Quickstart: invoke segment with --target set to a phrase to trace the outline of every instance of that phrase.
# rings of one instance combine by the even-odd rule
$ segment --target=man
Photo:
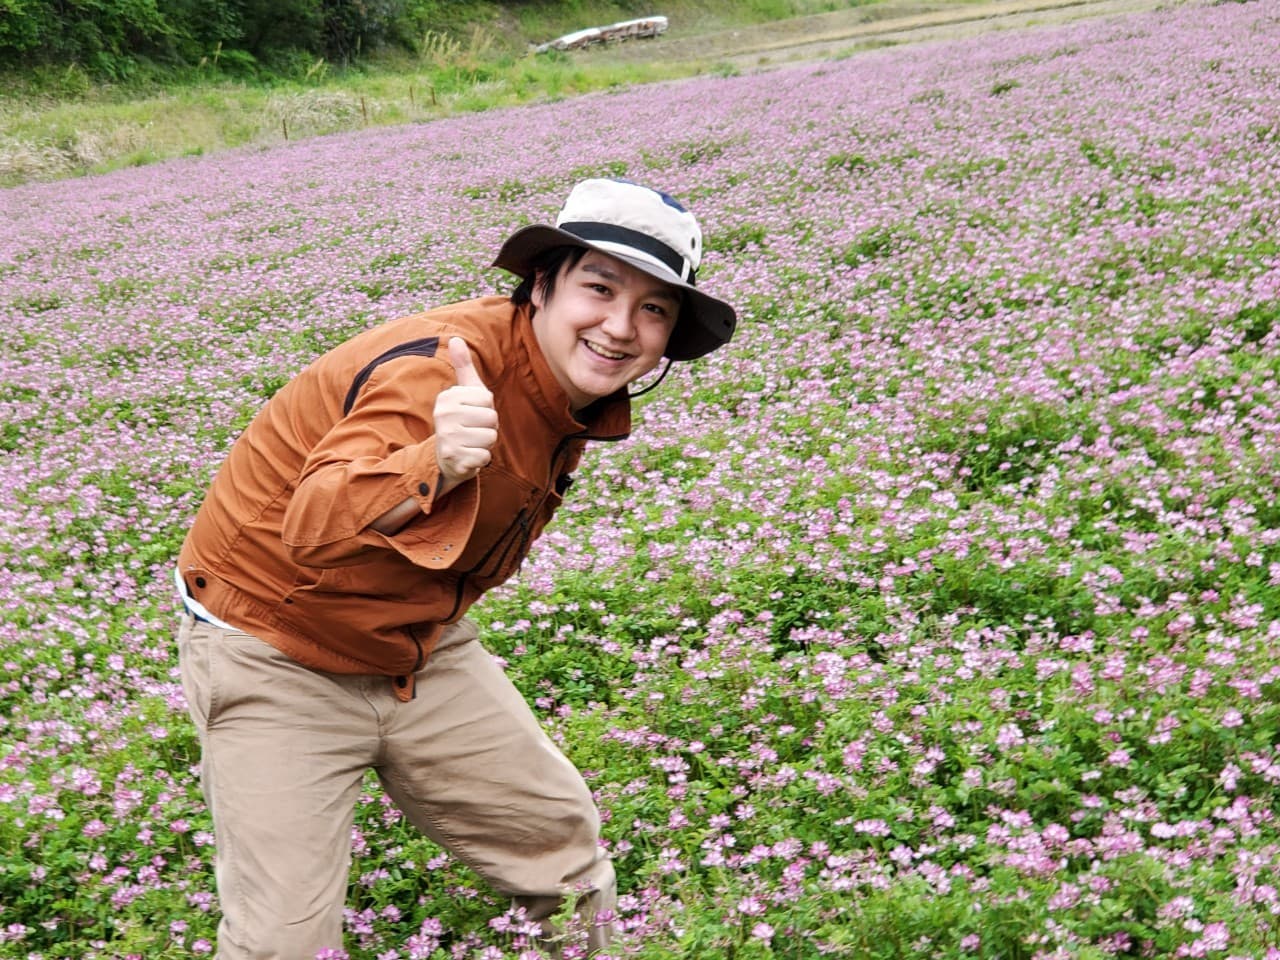
[[[218,948],[220,960],[311,960],[323,948],[340,948],[353,814],[365,771],[372,768],[407,819],[544,923],[567,895],[579,896],[593,949],[608,943],[614,892],[613,868],[599,848],[599,814],[579,773],[554,745],[463,616],[473,602],[514,573],[562,499],[587,441],[624,438],[631,428],[627,387],[661,362],[699,358],[729,340],[737,321],[733,308],[694,287],[702,237],[694,216],[667,195],[629,182],[592,179],[573,188],[555,224],[521,228],[505,242],[494,263],[523,278],[511,297],[485,297],[402,318],[361,334],[319,358],[271,399],[232,447],[181,549],[176,580],[187,610],[178,638],[183,686],[202,742],[202,780],[217,835],[217,881],[222,911]]]

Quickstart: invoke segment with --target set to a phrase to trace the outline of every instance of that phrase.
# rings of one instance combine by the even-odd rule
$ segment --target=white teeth
[[[588,341],[584,341],[588,349],[592,352],[604,358],[612,360],[620,360],[625,359],[627,355],[624,353],[619,353],[607,350],[594,343]]]

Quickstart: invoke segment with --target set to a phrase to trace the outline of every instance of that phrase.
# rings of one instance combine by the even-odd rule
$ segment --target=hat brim
[[[727,303],[704,293],[683,280],[665,265],[630,254],[611,245],[589,242],[574,234],[551,226],[538,224],[522,228],[507,239],[492,264],[526,279],[533,271],[536,260],[544,252],[555,247],[570,246],[591,249],[626,262],[645,273],[685,292],[686,304],[668,342],[664,355],[674,361],[692,360],[706,355],[730,340],[736,327],[736,311]]]

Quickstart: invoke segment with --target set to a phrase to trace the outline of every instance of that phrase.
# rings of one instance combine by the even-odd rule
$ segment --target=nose
[[[606,312],[600,324],[602,331],[615,341],[628,342],[636,336],[636,326],[632,317],[632,309],[629,305],[618,300],[608,305]]]

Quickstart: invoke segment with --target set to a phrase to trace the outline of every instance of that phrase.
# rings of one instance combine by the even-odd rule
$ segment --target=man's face
[[[590,250],[574,265],[560,270],[552,297],[544,297],[540,284],[535,283],[532,298],[535,311],[532,323],[537,340],[553,373],[570,398],[572,409],[581,410],[593,401],[609,395],[654,369],[661,359],[678,316],[681,300],[679,290],[616,258]]]

